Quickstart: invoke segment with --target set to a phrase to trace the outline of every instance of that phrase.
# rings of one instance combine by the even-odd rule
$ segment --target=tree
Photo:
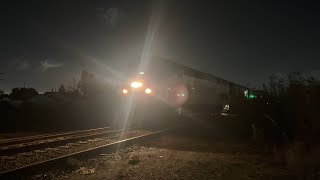
[[[11,93],[10,94],[10,98],[17,100],[26,100],[35,96],[39,95],[39,93],[33,88],[13,88]]]
[[[79,91],[80,91],[75,78],[74,77],[70,80],[69,80],[67,85],[65,89],[66,89],[67,92],[72,93],[77,93],[78,95]]]
[[[92,95],[96,93],[97,93],[98,84],[96,79],[94,75],[95,74],[89,73],[86,71],[82,71],[81,75],[81,79],[79,80],[78,85],[77,85],[81,92],[86,95]]]
[[[95,76],[95,74],[87,72],[88,71],[82,71],[80,80],[79,81],[77,85],[78,88],[81,93],[87,96],[93,97],[96,96],[106,95],[106,94],[110,93],[111,89],[109,85],[104,82],[100,79]]]
[[[4,99],[5,94],[4,91],[0,90],[0,101],[3,97]]]
[[[290,137],[297,140],[302,141],[308,142],[313,141],[318,141],[320,134],[319,132],[320,126],[319,120],[320,114],[318,110],[319,104],[318,100],[320,96],[319,86],[319,82],[316,78],[297,72],[289,73],[282,79],[274,75],[270,77],[269,82],[263,85],[264,89],[277,100],[277,105],[274,105],[274,113],[277,117],[279,124]]]
[[[269,77],[269,81],[265,84],[264,82],[262,85],[263,90],[267,92],[271,95],[275,97],[278,97],[287,93],[291,88],[298,87],[306,87],[310,85],[314,84],[318,82],[313,76],[309,76],[303,75],[299,72],[290,72],[292,73],[288,73],[285,77],[281,76],[272,75]]]
[[[58,90],[59,93],[65,93],[66,92],[65,88],[63,84],[61,84]]]

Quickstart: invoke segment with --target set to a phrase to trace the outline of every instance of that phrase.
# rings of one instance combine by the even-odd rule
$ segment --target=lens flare
[[[174,107],[180,107],[186,103],[189,98],[189,92],[187,86],[183,83],[179,83],[175,85],[170,91],[168,99],[169,104]]]

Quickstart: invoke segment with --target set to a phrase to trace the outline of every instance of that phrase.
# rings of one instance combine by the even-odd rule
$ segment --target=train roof
[[[151,62],[150,65],[157,68],[162,67],[171,67],[169,68],[179,72],[183,71],[183,73],[192,77],[199,78],[197,79],[202,79],[210,81],[216,81],[220,83],[226,83],[231,84],[234,86],[235,86],[246,89],[250,89],[250,88],[231,82],[213,75],[209,73],[203,72],[200,71],[182,64],[166,59],[159,57],[153,57]]]

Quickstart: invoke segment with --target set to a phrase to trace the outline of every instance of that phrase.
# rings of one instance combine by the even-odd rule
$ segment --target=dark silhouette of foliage
[[[65,93],[66,91],[66,90],[63,84],[61,84],[58,90],[59,93]]]
[[[10,98],[16,100],[26,100],[35,96],[37,96],[40,94],[33,88],[13,88],[11,93],[10,94]]]
[[[77,85],[81,93],[82,93],[87,96],[94,96],[103,92],[104,88],[102,83],[98,81],[94,74],[90,73],[89,73],[86,71],[82,71],[81,76],[81,78]]]
[[[296,87],[300,86],[301,87],[305,87],[309,86],[318,82],[313,76],[305,76],[303,75],[299,72],[291,72],[284,76],[271,75],[268,82],[262,84],[262,87],[265,92],[267,92],[274,97],[279,97],[286,94],[291,87]]]
[[[66,92],[70,93],[79,94],[80,92],[80,90],[78,86],[75,78],[71,78],[73,79],[69,81],[67,86],[66,87]]]
[[[277,120],[280,121],[280,124],[283,124],[287,132],[293,140],[303,141],[308,144],[312,144],[318,141],[320,134],[318,130],[320,129],[320,123],[317,122],[320,116],[318,109],[320,101],[319,102],[320,94],[320,86],[319,82],[314,77],[310,76],[305,76],[298,72],[294,72],[288,74],[285,78],[281,78],[274,75],[270,77],[268,84],[263,85],[264,90],[271,94],[275,100],[277,98]]]
[[[8,96],[3,92],[5,91],[0,90],[0,99],[1,101],[4,97]]]

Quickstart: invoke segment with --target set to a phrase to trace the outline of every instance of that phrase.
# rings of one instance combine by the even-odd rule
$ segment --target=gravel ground
[[[295,179],[294,174],[279,165],[274,164],[271,157],[258,153],[256,149],[249,144],[244,142],[234,141],[220,141],[207,137],[201,137],[187,136],[176,134],[168,134],[151,141],[129,147],[112,154],[102,154],[94,159],[90,159],[84,162],[78,162],[78,166],[71,170],[56,172],[48,172],[44,174],[34,176],[33,179],[70,179],[74,180],[113,179],[238,179]]]
[[[68,134],[60,137],[56,137],[50,138],[52,137],[47,137],[43,139],[40,140],[36,139],[30,141],[14,144],[10,145],[0,146],[0,150],[3,149],[9,149],[17,147],[32,145],[38,144],[42,144],[52,142],[60,141],[70,139],[76,138],[83,135],[92,134],[92,132],[83,132],[83,133],[79,135],[80,134]],[[99,130],[95,131],[95,133],[110,132],[110,129],[106,129],[108,130]],[[22,135],[21,137],[23,137]],[[26,135],[25,137],[27,137]]]
[[[53,142],[69,139],[73,137],[69,136],[65,136],[66,137],[49,138],[51,139],[38,140],[22,143],[10,145],[0,147],[0,151],[2,149],[8,149],[18,147],[24,146],[37,144],[41,144],[51,142]]]
[[[86,141],[80,141],[73,143],[69,143],[65,145],[53,148],[49,148],[36,150],[29,152],[20,153],[12,156],[0,156],[0,172],[15,168],[24,166],[38,162],[65,155],[70,154],[92,148],[115,142],[119,140],[140,135],[150,133],[147,131],[131,131],[126,133],[122,134],[113,135],[100,138],[90,139]]]

